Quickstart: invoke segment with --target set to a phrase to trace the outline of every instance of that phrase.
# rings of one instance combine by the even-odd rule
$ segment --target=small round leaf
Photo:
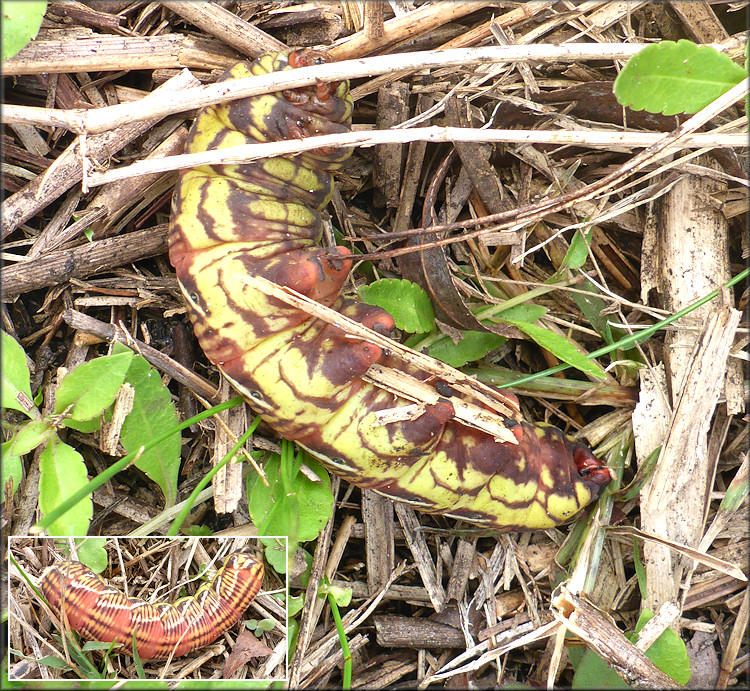
[[[47,5],[46,0],[3,0],[0,4],[2,19],[2,61],[14,56],[24,48],[38,34]]]
[[[629,60],[615,81],[614,93],[619,103],[637,111],[641,110],[668,115],[683,113],[693,114],[699,111],[738,83],[747,76],[745,70],[725,55],[708,46],[699,46],[692,42],[684,39],[677,42],[667,41],[648,46]]]

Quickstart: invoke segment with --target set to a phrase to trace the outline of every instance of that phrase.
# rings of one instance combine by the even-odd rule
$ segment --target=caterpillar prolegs
[[[374,362],[396,367],[424,381],[429,376],[389,357],[379,346],[348,337],[339,329],[248,286],[246,275],[262,276],[323,303],[384,335],[395,326],[388,312],[339,295],[351,264],[347,248],[324,250],[319,246],[323,223],[321,212],[332,196],[332,174],[350,154],[348,149],[328,149],[237,165],[205,166],[184,171],[174,192],[169,257],[175,268],[197,337],[205,353],[279,435],[299,443],[346,481],[410,504],[423,511],[462,519],[497,530],[523,530],[551,527],[565,521],[598,496],[611,474],[584,444],[572,442],[560,429],[509,418],[503,421],[518,443],[500,443],[492,436],[457,422],[451,400],[442,398],[416,418],[378,425],[375,413],[410,403],[361,379]],[[199,152],[238,145],[349,131],[353,104],[345,81],[248,98],[205,108],[193,124],[186,151]],[[263,56],[252,64],[238,63],[223,76],[223,80],[255,75],[326,61],[325,52],[303,50]]]
[[[211,582],[201,586],[193,596],[181,598],[174,603],[148,603],[138,598],[128,597],[116,588],[108,585],[88,567],[77,561],[62,562],[47,568],[41,577],[40,586],[44,596],[56,615],[62,619],[63,611],[70,627],[85,639],[109,643],[116,640],[119,653],[132,654],[133,634],[140,659],[165,659],[171,654],[181,656],[212,642],[237,622],[260,590],[264,572],[263,564],[249,552],[240,550],[229,555]]]

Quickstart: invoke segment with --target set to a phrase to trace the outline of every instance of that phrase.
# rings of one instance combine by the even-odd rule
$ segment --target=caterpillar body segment
[[[85,639],[109,643],[117,641],[116,651],[132,655],[133,633],[139,657],[146,660],[181,656],[211,643],[239,620],[262,586],[264,568],[262,563],[248,552],[238,551],[228,556],[212,581],[201,586],[193,596],[181,598],[174,603],[149,603],[139,598],[129,597],[106,582],[85,565],[76,561],[61,562],[47,568],[41,577],[40,586],[43,594],[52,609],[61,620],[66,619],[70,627]]]
[[[585,445],[573,442],[556,428],[513,419],[504,421],[519,443],[500,443],[489,435],[457,422],[449,396],[426,408],[420,417],[379,424],[377,412],[409,405],[408,401],[361,379],[374,362],[402,369],[422,381],[429,376],[384,354],[382,347],[346,336],[343,331],[248,286],[247,275],[262,276],[327,305],[384,335],[393,330],[393,318],[383,310],[339,296],[352,262],[346,249],[321,250],[322,210],[331,198],[332,174],[350,154],[349,149],[329,149],[235,165],[207,166],[184,172],[174,192],[169,250],[198,339],[205,353],[279,435],[298,442],[333,471],[354,485],[374,490],[423,511],[464,519],[495,530],[522,530],[551,527],[563,523],[598,496],[611,474]],[[350,130],[352,106],[347,81],[252,97],[206,108],[196,119],[186,149],[190,152]],[[314,50],[263,56],[252,65],[241,64],[230,69],[226,79],[287,69],[324,60],[326,55]]]

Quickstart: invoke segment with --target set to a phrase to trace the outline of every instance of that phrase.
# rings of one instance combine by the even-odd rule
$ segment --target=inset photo
[[[286,562],[286,537],[171,537],[156,536],[137,538],[110,537],[62,538],[40,537],[9,537],[9,647],[8,672],[10,680],[105,679],[222,679],[285,680],[287,676],[287,575],[277,573],[272,565]]]

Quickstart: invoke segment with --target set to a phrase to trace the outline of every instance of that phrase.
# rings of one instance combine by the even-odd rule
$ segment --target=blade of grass
[[[196,486],[167,533],[167,536],[176,536],[182,524],[186,519],[198,496],[211,481],[214,476],[237,454],[244,445],[255,430],[260,422],[260,417],[256,416],[245,432],[238,441],[219,463],[214,466],[201,480]]]
[[[343,624],[334,595],[330,591],[327,596],[338,634],[343,656],[344,663],[342,687],[343,691],[349,691],[351,688],[352,662],[352,658],[345,632]],[[329,585],[328,577],[324,577],[326,585]]]
[[[718,296],[722,289],[731,287],[747,278],[750,273],[750,269],[745,269],[719,288],[714,290],[676,313],[656,323],[642,331],[631,335],[612,344],[605,346],[586,355],[587,359],[594,359],[618,349],[626,349],[631,346],[644,341],[656,332],[681,318]],[[527,383],[543,377],[558,373],[567,369],[572,366],[564,362],[563,364],[520,378],[508,383],[498,385],[498,388],[507,388]]]

